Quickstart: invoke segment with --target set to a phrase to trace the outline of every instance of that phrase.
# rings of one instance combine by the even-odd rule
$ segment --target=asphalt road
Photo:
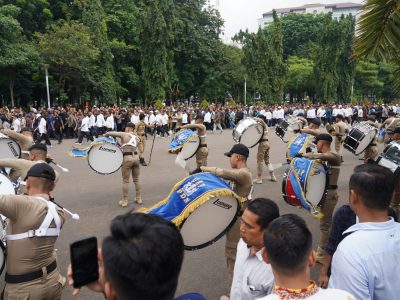
[[[96,236],[100,242],[109,232],[109,222],[116,216],[141,206],[134,204],[133,182],[130,187],[130,200],[129,207],[124,209],[118,206],[121,194],[121,176],[120,172],[109,175],[99,175],[90,169],[85,158],[78,158],[68,157],[67,152],[76,140],[66,140],[60,145],[55,145],[50,151],[50,155],[60,164],[69,169],[69,173],[62,173],[55,191],[56,201],[70,210],[80,215],[80,221],[69,220],[65,225],[56,245],[61,265],[61,269],[64,274],[70,261],[69,254],[69,244],[76,240],[91,236]],[[221,238],[218,242],[204,249],[186,253],[178,287],[177,295],[189,292],[200,292],[209,299],[213,300],[230,291],[227,284],[224,254],[224,244],[225,238]],[[166,152],[171,138],[156,138],[151,163],[148,167],[141,167],[142,197],[144,201],[144,206],[149,206],[163,199],[177,182],[185,176],[186,172],[174,164],[175,156]],[[295,213],[305,218],[314,236],[314,246],[318,241],[319,236],[318,221],[303,210],[287,205],[281,195],[281,187],[282,177],[285,167],[276,171],[278,182],[274,183],[266,180],[260,185],[255,185],[253,197],[266,197],[274,200],[279,205],[281,214],[290,213]],[[226,130],[222,135],[209,132],[207,136],[207,142],[209,149],[208,166],[229,167],[229,160],[222,155],[234,144],[231,130]],[[344,159],[339,180],[339,193],[340,197],[338,207],[348,201],[348,181],[354,167],[363,162],[344,149]],[[284,162],[286,145],[270,130],[271,151],[270,155],[272,163]],[[65,287],[63,294],[63,299],[104,299],[101,295],[96,295],[86,289],[82,290],[79,296],[72,297],[72,287]],[[256,170],[256,147],[250,150],[249,166],[255,176]],[[146,162],[149,157],[152,137],[149,136],[146,152]],[[193,158],[189,163],[191,169],[195,169],[195,162]],[[311,275],[316,278],[318,270],[314,268]],[[266,167],[263,176],[269,177]]]

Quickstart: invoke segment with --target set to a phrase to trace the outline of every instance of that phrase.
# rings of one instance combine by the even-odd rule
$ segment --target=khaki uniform
[[[249,199],[250,194],[252,190],[252,174],[248,168],[236,169],[226,169],[216,168],[214,174],[224,179],[231,181],[233,190],[240,196]],[[226,236],[225,254],[227,262],[228,276],[228,281],[230,287],[232,284],[234,268],[236,257],[237,245],[239,241],[240,237],[240,218],[238,218],[234,224],[227,233]],[[247,202],[242,207],[242,212],[247,205]]]
[[[339,154],[331,152],[327,153],[317,153],[313,154],[312,158],[321,160],[327,162],[328,168],[328,188],[327,195],[320,208],[323,216],[320,220],[320,233],[319,248],[318,253],[324,250],[329,237],[329,234],[332,222],[332,217],[334,209],[338,201],[337,185],[340,172],[341,159]]]
[[[24,159],[0,159],[0,168],[11,168],[10,175],[10,180],[17,181],[20,177],[23,181],[24,180],[27,174],[27,173],[32,166],[38,163],[45,163],[45,161],[37,160],[39,161],[32,161]],[[54,170],[56,175],[55,183],[59,182],[58,181],[60,176],[58,172]]]
[[[382,123],[382,127],[384,127],[386,126],[384,141],[385,146],[386,146],[390,143],[393,136],[394,130],[396,127],[400,127],[400,117],[391,117],[387,119]]]
[[[314,137],[318,137],[321,133],[319,129],[310,129],[306,128],[302,130],[302,133],[313,135]]]
[[[139,121],[135,126],[136,130],[135,129],[136,134],[139,139],[138,148],[139,153],[139,157],[140,159],[144,159],[144,154],[146,143],[146,138],[145,133],[146,125],[143,121]]]
[[[11,240],[7,241],[7,273],[11,275],[22,275],[42,270],[44,275],[39,279],[27,282],[14,284],[6,283],[4,294],[4,300],[54,300],[61,299],[61,293],[65,280],[60,274],[59,265],[55,270],[48,274],[47,273],[46,267],[53,263],[57,258],[54,247],[58,236],[46,236],[44,237],[34,237],[17,240]],[[0,195],[0,213],[8,218],[7,234],[16,234],[38,229],[45,217],[48,209],[46,204],[33,196],[16,195]],[[65,221],[65,216],[63,210],[57,208],[57,212],[63,225]],[[43,198],[48,201],[48,195],[36,195]],[[54,219],[49,227],[55,227]]]
[[[21,158],[28,159],[29,155],[28,153],[24,153],[24,152],[28,152],[28,150],[33,144],[33,138],[29,136],[24,136],[26,135],[21,134],[9,129],[3,129],[1,132],[9,137],[13,139],[20,145],[22,153],[21,154]]]
[[[182,115],[177,115],[176,117],[175,115],[176,123],[176,128],[178,128],[182,127]]]
[[[365,149],[364,156],[364,163],[368,163],[369,160],[374,160],[375,162],[375,159],[378,155],[377,139],[375,137],[374,139],[369,146]],[[379,127],[380,126],[376,123],[371,121],[367,121],[368,124],[378,129]]]
[[[196,160],[197,168],[201,167],[202,166],[207,166],[208,148],[207,149],[206,138],[206,127],[202,124],[188,124],[182,127],[185,128],[189,128],[196,129],[199,137],[200,137],[200,148],[197,150],[196,155]]]
[[[140,171],[139,159],[137,151],[137,147],[128,144],[131,140],[134,135],[130,133],[122,132],[107,132],[106,136],[116,137],[121,139],[122,149],[124,154],[122,166],[121,170],[122,172],[122,190],[123,194],[120,203],[121,205],[126,206],[128,202],[129,183],[130,175],[132,174],[133,181],[135,185],[135,192],[136,190],[135,201],[141,204],[141,186],[139,181]],[[136,135],[136,145],[139,145],[140,140]]]
[[[302,128],[304,128],[308,126],[308,122],[307,119],[301,116],[296,117],[302,122]]]
[[[264,162],[267,167],[270,163],[269,158],[270,144],[268,138],[268,127],[262,119],[258,118],[256,118],[258,122],[262,125],[264,132],[262,138],[259,143],[257,153],[257,179],[261,179],[262,177],[263,163],[264,165]],[[274,175],[273,172],[270,172],[271,177]]]
[[[336,153],[342,156],[342,145],[344,141],[344,137],[347,131],[347,129],[346,124],[342,121],[340,121],[334,125],[335,130],[332,134],[335,138],[335,149]]]

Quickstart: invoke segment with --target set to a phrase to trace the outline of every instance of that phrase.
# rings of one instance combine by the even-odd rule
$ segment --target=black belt
[[[137,155],[139,153],[135,152],[125,152],[124,151],[123,156],[133,155]]]
[[[370,146],[377,146],[377,144],[370,144]]]
[[[270,140],[266,139],[261,139],[260,142],[268,142]]]
[[[331,190],[336,189],[338,188],[338,185],[328,185],[327,189],[333,189]]]
[[[7,273],[6,273],[5,277],[5,281],[10,284],[15,284],[27,282],[42,278],[44,274],[42,270],[41,270],[29,273],[20,275],[11,275]],[[46,267],[47,274],[49,274],[54,271],[57,267],[57,264],[55,259],[51,264]]]
[[[200,144],[199,148],[203,147],[207,148],[207,144]]]

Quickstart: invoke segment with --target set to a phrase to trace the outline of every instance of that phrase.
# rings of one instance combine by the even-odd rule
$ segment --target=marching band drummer
[[[397,177],[395,183],[395,187],[392,200],[390,206],[391,207],[393,208],[396,213],[397,216],[400,216],[400,175],[398,176]],[[393,131],[393,134],[391,138],[391,141],[396,141],[400,142],[400,127],[396,127]]]
[[[196,129],[199,137],[200,139],[200,146],[196,153],[196,160],[197,168],[199,168],[203,166],[207,166],[208,148],[207,149],[206,138],[206,128],[204,124],[204,117],[200,114],[196,114],[195,124],[188,124],[181,127],[184,129]]]
[[[387,146],[391,141],[393,137],[395,128],[400,126],[400,117],[396,117],[395,113],[391,111],[387,114],[389,114],[389,118],[385,120],[382,124],[380,129],[386,128],[384,140],[385,146]]]
[[[318,137],[321,133],[319,129],[321,125],[321,121],[317,118],[313,118],[309,123],[307,128],[304,128],[299,131],[302,133],[313,135],[313,136]]]
[[[325,253],[324,250],[329,237],[330,227],[331,229],[333,211],[338,201],[338,187],[337,185],[340,172],[340,168],[341,162],[339,154],[331,151],[331,145],[333,138],[329,134],[323,133],[316,137],[316,142],[318,153],[304,153],[300,156],[311,159],[319,159],[326,162],[328,167],[328,188],[326,197],[321,206],[321,211],[323,216],[320,220],[320,238],[316,256],[316,260],[322,264]]]
[[[204,166],[200,167],[201,171],[206,172],[210,172],[224,179],[232,181],[233,191],[240,196],[246,198],[250,201],[252,188],[252,175],[247,165],[247,161],[249,154],[249,150],[244,144],[235,144],[230,151],[224,154],[225,156],[229,157],[230,161],[231,169],[225,169],[214,167],[208,167]],[[228,278],[229,288],[232,282],[236,255],[237,246],[240,238],[240,234],[239,230],[240,226],[240,218],[238,218],[226,235],[225,255],[227,260]],[[247,201],[242,206],[242,211],[247,207]]]
[[[41,143],[37,143],[28,148],[29,154],[28,159],[0,159],[0,168],[11,168],[9,175],[12,181],[16,181],[20,178],[25,178],[29,169],[34,165],[40,163],[46,163],[47,155],[47,149],[46,145]],[[59,174],[57,171],[54,171],[56,175],[55,182],[56,184],[59,179]]]
[[[123,153],[123,161],[121,170],[122,172],[122,199],[118,202],[121,207],[128,207],[128,201],[129,183],[130,175],[132,174],[136,194],[135,197],[135,202],[139,204],[143,204],[141,197],[141,188],[139,180],[140,172],[140,167],[138,154],[137,149],[138,145],[140,141],[138,137],[134,135],[134,131],[135,125],[130,122],[126,124],[125,132],[117,132],[113,131],[105,134],[106,137],[110,136],[113,137],[120,138],[122,146],[121,146]]]
[[[14,130],[6,129],[2,129],[1,132],[2,133],[7,136],[13,139],[20,145],[21,149],[21,158],[28,159],[29,155],[28,149],[32,146],[33,142],[33,130],[27,127],[25,127],[21,129],[21,133],[15,132]]]
[[[149,126],[144,123],[145,115],[146,114],[140,113],[139,118],[139,120],[135,126],[135,132],[139,140],[138,147],[137,146],[139,153],[139,160],[141,165],[143,166],[147,166],[147,164],[144,159],[144,154],[146,143],[146,127],[151,127]]]
[[[254,183],[258,184],[262,184],[262,176],[263,164],[265,163],[267,167],[270,163],[269,160],[270,144],[268,138],[268,127],[265,122],[266,120],[265,116],[260,114],[256,119],[260,124],[263,128],[263,135],[259,143],[257,153],[257,177],[254,181]],[[270,171],[270,180],[274,182],[278,181],[277,180],[275,175],[273,171]]]
[[[365,162],[363,163],[374,162],[377,156],[378,156],[378,152],[377,141],[376,137],[375,137],[368,147],[365,149],[363,161]],[[371,115],[369,115],[366,122],[371,126],[377,129],[379,129],[379,123],[378,125],[375,121],[375,116]]]
[[[7,300],[21,299],[40,300],[54,300],[61,299],[62,288],[65,283],[65,278],[61,276],[54,247],[65,219],[64,212],[49,200],[49,194],[54,189],[56,176],[54,171],[47,163],[38,163],[28,170],[26,179],[28,195],[0,195],[0,213],[7,217],[10,223],[7,229],[7,272],[5,276],[5,286],[2,299]]]
[[[327,127],[329,134],[330,134],[335,137],[335,149],[336,153],[340,155],[341,159],[341,162],[343,162],[342,149],[342,145],[344,141],[343,137],[344,137],[348,130],[345,123],[343,122],[344,118],[343,115],[339,114],[337,115],[336,116],[336,124],[333,126]]]

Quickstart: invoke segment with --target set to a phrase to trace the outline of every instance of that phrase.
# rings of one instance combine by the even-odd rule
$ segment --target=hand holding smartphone
[[[99,270],[98,259],[98,252],[97,237],[91,237],[85,239],[74,242],[70,245],[70,251],[72,272],[73,284],[74,288],[79,288],[90,283],[97,281],[99,279],[99,275],[98,268]]]

